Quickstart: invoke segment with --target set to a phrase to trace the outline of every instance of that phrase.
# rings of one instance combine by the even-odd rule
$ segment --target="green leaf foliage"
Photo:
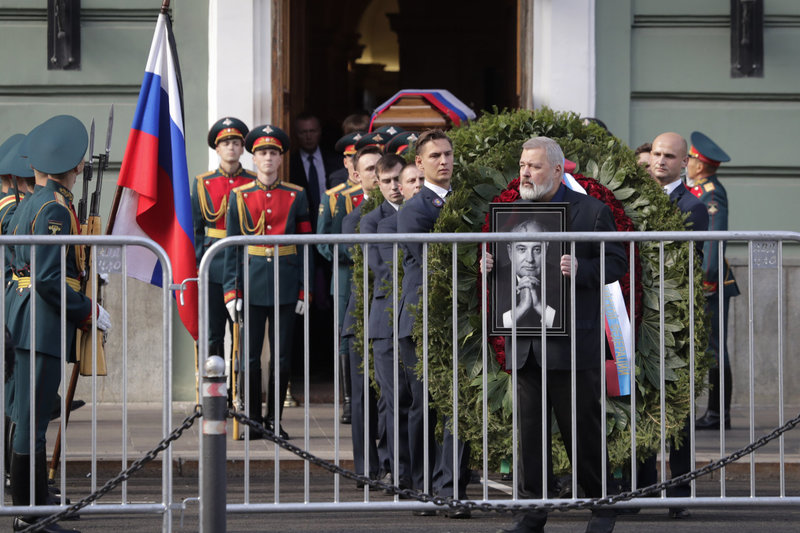
[[[491,200],[518,175],[518,162],[522,144],[531,137],[545,135],[560,143],[566,157],[577,164],[577,172],[596,179],[613,191],[638,231],[673,231],[685,229],[683,215],[635,160],[633,153],[626,145],[594,124],[585,126],[577,115],[543,108],[538,110],[499,111],[487,112],[480,119],[448,132],[454,144],[455,164],[452,185],[455,193],[443,207],[433,231],[445,233],[480,232]],[[638,243],[642,267],[641,282],[643,296],[642,323],[636,334],[636,445],[639,459],[655,453],[659,447],[661,376],[659,372],[661,299],[658,291],[663,287],[666,430],[668,439],[678,435],[689,412],[689,373],[694,370],[696,393],[702,392],[700,385],[712,361],[706,350],[707,335],[701,269],[694,268],[694,279],[689,279],[687,265],[694,248],[684,242],[663,243],[663,278],[659,275],[660,247],[657,242]],[[457,247],[457,284],[458,421],[460,438],[472,442],[472,464],[482,464],[484,373],[487,383],[489,463],[494,470],[511,454],[511,378],[495,360],[492,347],[484,344],[478,286],[478,248],[475,244]],[[430,245],[428,275],[429,296],[427,337],[423,336],[422,320],[416,320],[414,335],[421,356],[423,345],[428,347],[430,395],[438,413],[452,418],[453,344],[453,282],[452,245]],[[607,398],[608,453],[613,468],[629,468],[631,447],[631,398]],[[568,469],[569,463],[558,435],[554,441],[554,463],[557,469]],[[694,339],[689,338],[690,307],[694,307]],[[694,301],[689,301],[688,283],[694,283]],[[694,344],[694,369],[690,368],[690,349]],[[361,258],[357,257],[354,271],[357,276]],[[484,347],[489,355],[484,366]]]

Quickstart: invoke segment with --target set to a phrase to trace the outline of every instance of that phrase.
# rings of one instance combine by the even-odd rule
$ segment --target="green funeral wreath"
[[[522,144],[533,136],[549,136],[559,143],[568,159],[577,164],[574,173],[592,178],[609,189],[622,204],[636,231],[679,231],[685,229],[685,217],[634,159],[634,154],[626,145],[595,124],[584,125],[578,115],[543,108],[538,110],[494,111],[448,133],[453,142],[455,158],[451,195],[442,209],[433,231],[442,233],[481,232],[490,202],[501,194],[518,175],[518,161]],[[471,463],[477,467],[482,465],[483,398],[483,372],[488,376],[488,459],[491,470],[498,470],[502,461],[511,458],[511,377],[494,357],[493,344],[487,344],[488,362],[484,370],[477,244],[461,244],[457,249],[458,425],[460,439],[475,443],[471,448]],[[695,254],[692,242],[666,242],[663,247],[664,310],[665,432],[668,439],[678,438],[689,412],[690,368],[690,282],[694,283],[694,308],[695,392],[699,394],[712,358],[706,351],[707,333],[700,263],[695,256],[694,280],[689,280],[689,256]],[[655,242],[638,242],[642,306],[637,301],[636,360],[636,452],[640,459],[656,453],[660,445],[659,243]],[[428,324],[436,324],[428,329],[429,391],[436,412],[452,420],[452,344],[453,334],[452,245],[430,245],[428,254],[429,290]],[[613,469],[624,470],[631,465],[631,397],[606,398],[608,454]],[[563,443],[554,438],[554,465],[559,472],[569,469]],[[414,337],[420,353],[423,345],[422,320],[415,321]],[[383,201],[377,193],[361,206],[364,214]],[[363,275],[363,260],[356,250],[354,274],[359,282]],[[364,334],[358,320],[356,340]],[[361,288],[356,284],[357,297],[361,298]]]

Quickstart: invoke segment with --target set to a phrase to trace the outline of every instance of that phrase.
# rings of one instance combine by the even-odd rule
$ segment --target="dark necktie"
[[[312,204],[315,205],[319,203],[320,199],[319,182],[317,170],[314,161],[313,154],[308,156],[309,165],[307,178],[309,190],[309,194],[312,199]]]

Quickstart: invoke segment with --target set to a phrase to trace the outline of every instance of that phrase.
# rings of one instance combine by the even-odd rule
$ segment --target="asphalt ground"
[[[513,519],[506,514],[475,512],[470,520],[456,520],[441,516],[425,517],[413,516],[410,510],[377,511],[370,509],[361,511],[323,512],[316,511],[229,513],[227,517],[227,532],[252,532],[256,531],[289,532],[493,532],[510,525]],[[640,532],[657,533],[729,531],[739,533],[786,533],[800,531],[800,507],[782,506],[747,507],[732,505],[690,509],[691,518],[679,520],[669,519],[666,508],[645,508],[635,515],[619,517],[615,531],[619,533]],[[74,527],[85,533],[119,531],[138,533],[162,531],[162,517],[153,515],[95,515],[84,513],[78,521],[61,521],[62,527]],[[171,531],[180,532],[199,531],[199,511],[197,501],[197,477],[175,476],[174,481],[175,503],[184,502],[184,511],[175,510]],[[127,502],[158,501],[161,493],[160,477],[146,473],[134,477],[127,483]],[[589,511],[552,512],[545,531],[553,532],[583,532],[589,517]],[[280,502],[304,502],[304,469],[289,469],[280,474]],[[250,503],[264,503],[273,502],[274,471],[254,472],[250,479]],[[309,472],[309,502],[331,501],[334,480],[330,474],[316,469]],[[238,475],[228,477],[228,504],[241,503],[243,499],[244,478]],[[351,480],[341,480],[340,501],[363,501],[363,490],[357,490]],[[719,495],[719,479],[699,479],[697,485],[697,496]],[[90,479],[84,475],[67,479],[71,494],[86,494],[90,488]],[[727,493],[732,496],[747,496],[750,492],[749,481],[727,481]],[[778,481],[759,482],[757,494],[778,494]],[[490,498],[501,498],[509,483],[496,479],[493,484],[497,488],[490,490]],[[786,494],[800,494],[800,480],[787,480]],[[391,502],[391,496],[372,492],[370,499],[376,502]],[[0,517],[0,531],[11,531],[11,521],[8,517]],[[117,488],[101,501],[120,501],[121,491]],[[470,485],[468,496],[480,496],[480,485]]]

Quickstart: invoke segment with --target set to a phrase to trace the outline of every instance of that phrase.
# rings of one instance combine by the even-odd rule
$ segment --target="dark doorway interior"
[[[436,88],[447,89],[479,113],[485,109],[519,106],[516,85],[517,44],[517,0],[495,0],[491,2],[470,0],[310,0],[292,0],[291,5],[291,82],[290,107],[292,117],[304,109],[320,115],[325,131],[324,142],[330,146],[341,135],[340,122],[349,113],[362,109],[370,111],[400,89],[418,88],[423,89]]]

